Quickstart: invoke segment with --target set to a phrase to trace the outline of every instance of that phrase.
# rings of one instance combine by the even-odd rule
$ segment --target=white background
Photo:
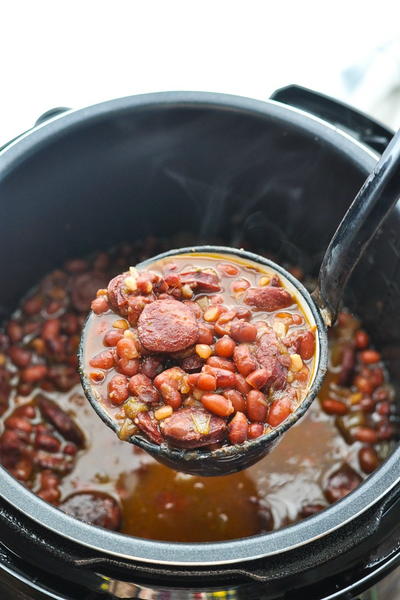
[[[86,0],[62,2],[56,0],[0,1],[0,145],[32,125],[40,114],[55,106],[80,107],[114,97],[159,90],[200,90],[225,92],[265,99],[277,87],[295,82],[347,100],[394,126],[400,126],[400,113],[387,104],[385,94],[400,83],[400,49],[392,50],[389,59],[374,61],[375,52],[400,38],[400,6],[398,0],[330,2],[312,1],[204,0],[200,1],[182,0]],[[355,65],[367,67],[367,83],[352,91],[346,87],[344,71]]]

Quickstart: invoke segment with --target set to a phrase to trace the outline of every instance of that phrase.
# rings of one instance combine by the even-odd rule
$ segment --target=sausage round
[[[138,320],[138,333],[140,341],[146,350],[153,352],[175,352],[186,349],[192,345],[197,341],[199,333],[199,328],[193,311],[186,305],[176,300],[166,298],[161,300],[157,300],[145,306]]]

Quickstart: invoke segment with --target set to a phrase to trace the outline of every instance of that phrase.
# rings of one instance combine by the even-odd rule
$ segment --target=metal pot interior
[[[1,311],[6,316],[22,295],[48,271],[67,259],[110,247],[119,242],[149,235],[165,236],[176,234],[184,247],[189,236],[199,244],[220,243],[234,247],[246,240],[247,248],[272,252],[278,259],[298,264],[307,273],[315,274],[330,236],[377,157],[345,134],[302,112],[271,102],[262,102],[222,95],[191,93],[163,93],[116,100],[56,117],[14,143],[0,155],[0,209],[2,228],[0,239],[3,284],[0,294]],[[400,477],[397,449],[381,468],[347,498],[312,519],[263,536],[213,544],[168,544],[132,538],[86,525],[67,516],[34,497],[2,470],[0,474],[5,498],[36,521],[66,537],[106,553],[152,562],[188,564],[221,564],[272,554],[300,545],[341,526],[378,500]],[[356,270],[348,290],[347,304],[362,318],[384,356],[396,384],[400,379],[400,321],[397,314],[400,303],[400,247],[399,242],[400,210],[394,212]]]

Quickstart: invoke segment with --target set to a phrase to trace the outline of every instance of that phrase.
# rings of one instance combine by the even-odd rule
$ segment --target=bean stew
[[[318,397],[302,420],[292,427],[278,446],[262,461],[242,472],[222,477],[204,478],[175,472],[160,464],[137,447],[123,442],[102,423],[84,397],[77,370],[77,352],[82,326],[98,289],[105,289],[110,280],[145,258],[172,247],[182,246],[182,239],[149,239],[132,245],[125,244],[109,252],[67,261],[63,268],[51,272],[25,297],[0,332],[0,463],[23,485],[43,499],[75,517],[96,525],[149,539],[189,542],[219,541],[253,535],[282,527],[314,514],[346,495],[379,466],[394,445],[394,396],[380,354],[356,317],[344,311],[330,333],[329,369]],[[122,339],[122,329],[110,326],[110,340]],[[259,420],[248,424],[248,432],[259,429]],[[206,360],[197,354],[202,368]],[[191,375],[187,360],[183,368]],[[153,368],[152,358],[146,368]],[[302,275],[296,267],[295,277]]]
[[[134,434],[144,435],[156,444],[165,443],[175,447],[215,449],[225,444],[237,444],[262,436],[278,426],[299,406],[306,395],[314,370],[315,326],[311,326],[293,291],[276,272],[252,262],[232,256],[196,254],[161,259],[151,264],[151,270],[138,270],[134,267],[110,280],[107,289],[99,289],[92,303],[92,312],[86,325],[83,341],[83,372],[90,382],[92,393],[117,423],[120,439],[127,439]]]

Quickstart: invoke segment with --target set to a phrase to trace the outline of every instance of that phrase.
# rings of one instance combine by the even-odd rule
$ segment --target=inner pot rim
[[[1,496],[19,511],[56,534],[94,550],[127,559],[148,563],[170,565],[197,566],[231,564],[275,554],[297,548],[329,534],[356,518],[377,502],[400,482],[400,448],[398,447],[382,465],[348,496],[312,517],[279,530],[247,538],[211,543],[177,543],[147,540],[105,530],[77,520],[45,502],[25,488],[2,468],[0,470]],[[132,111],[183,108],[192,108],[235,111],[266,119],[276,119],[307,134],[323,139],[329,145],[341,149],[342,154],[367,174],[373,168],[378,155],[349,135],[319,118],[298,109],[273,101],[262,101],[236,96],[203,92],[161,92],[111,100],[99,104],[65,113],[46,122],[14,141],[0,153],[0,181],[49,141],[53,141],[77,127],[122,113]]]

